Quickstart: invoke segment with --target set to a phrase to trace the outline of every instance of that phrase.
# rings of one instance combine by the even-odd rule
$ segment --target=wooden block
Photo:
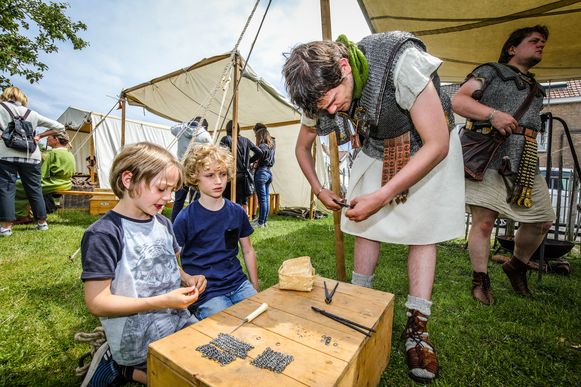
[[[323,281],[327,281],[327,287],[332,288],[336,281],[318,277],[312,292],[301,292],[281,290],[276,285],[219,313],[170,336],[150,344],[148,359],[148,380],[150,386],[254,386],[376,386],[383,371],[388,364],[391,346],[391,328],[393,320],[394,295],[345,283],[340,283],[330,305],[324,302]],[[220,333],[228,333],[254,346],[246,359],[238,359],[223,367],[213,361],[204,358],[194,348],[208,343]],[[249,363],[267,348],[294,356],[294,361],[280,374],[255,367]],[[310,306],[315,306],[377,330],[370,337],[313,311]],[[269,304],[268,310],[250,322],[233,331],[245,316],[256,309],[263,301]]]
[[[280,208],[280,197],[279,193],[270,193],[269,197],[270,203],[270,209],[269,214],[271,215],[276,214],[279,212]]]
[[[110,196],[105,196],[97,195],[92,197],[89,201],[89,213],[92,215],[99,215],[104,214],[115,207],[119,200]]]

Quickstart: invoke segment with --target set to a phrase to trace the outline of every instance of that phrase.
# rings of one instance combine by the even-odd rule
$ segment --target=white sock
[[[406,308],[411,309],[417,310],[428,318],[431,314],[431,310],[432,302],[429,300],[409,295],[408,294],[406,305],[405,303]]]
[[[352,284],[364,287],[371,288],[373,287],[373,283],[374,275],[367,275],[361,274],[354,272],[352,272],[352,278],[351,282]]]

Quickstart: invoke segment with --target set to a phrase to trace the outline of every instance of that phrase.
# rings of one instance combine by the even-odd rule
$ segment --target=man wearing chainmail
[[[551,204],[547,185],[538,170],[538,162],[536,136],[541,127],[540,111],[542,107],[544,92],[529,70],[541,61],[544,47],[549,34],[547,27],[539,25],[516,30],[509,36],[502,49],[498,63],[487,63],[479,66],[469,75],[452,100],[454,112],[468,118],[465,130],[474,130],[484,134],[496,131],[506,137],[491,161],[482,181],[465,180],[466,204],[472,216],[472,226],[467,240],[473,272],[472,296],[486,306],[493,303],[487,266],[490,249],[490,237],[496,218],[500,217],[512,219],[519,222],[513,257],[503,265],[503,270],[507,275],[514,290],[521,295],[530,295],[526,277],[527,263],[544,238],[555,218]],[[528,109],[515,120],[515,112],[529,101]]]
[[[439,84],[436,72],[442,61],[426,53],[424,43],[409,33],[395,31],[367,36],[356,45],[341,34],[337,42],[321,41],[298,45],[292,51],[283,68],[287,89],[291,98],[303,111],[302,123],[295,151],[301,169],[319,200],[330,210],[340,210],[344,204],[348,206],[341,225],[343,231],[356,236],[352,284],[371,287],[380,250],[380,241],[409,245],[408,258],[409,294],[406,302],[408,322],[404,332],[407,360],[410,378],[427,384],[437,376],[438,366],[434,346],[428,338],[427,320],[431,312],[431,301],[436,259],[436,243],[462,235],[464,219],[461,151],[457,132],[449,132],[454,123],[446,119],[445,110],[450,112],[448,116],[452,121],[449,99],[439,97]],[[363,143],[353,164],[346,201],[327,189],[319,182],[310,151],[317,135],[326,135],[335,131],[340,142],[351,140],[353,144]]]

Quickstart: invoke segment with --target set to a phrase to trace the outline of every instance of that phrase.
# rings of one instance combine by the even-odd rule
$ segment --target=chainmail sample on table
[[[196,350],[202,353],[203,357],[213,360],[219,363],[223,366],[228,364],[235,360],[238,357],[243,359],[247,357],[247,353],[254,348],[252,345],[243,342],[228,334],[220,333],[217,338],[213,339],[209,344],[202,345],[197,347]]]
[[[228,364],[235,360],[236,357],[210,344],[207,344],[196,347],[196,351],[201,352],[203,357],[213,360],[217,362],[223,366]]]
[[[268,346],[258,357],[251,362],[251,364],[257,367],[267,369],[277,373],[282,373],[288,364],[290,364],[294,359],[293,355],[288,355],[283,353],[274,351]]]
[[[231,335],[220,333],[217,338],[213,339],[210,343],[231,354],[243,359],[247,358],[247,353],[254,348],[253,346],[237,339]]]

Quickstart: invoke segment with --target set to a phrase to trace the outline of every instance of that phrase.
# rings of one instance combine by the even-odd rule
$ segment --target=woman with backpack
[[[47,118],[27,108],[28,104],[28,97],[18,87],[6,87],[0,96],[0,131],[2,139],[0,143],[0,236],[12,236],[12,224],[16,218],[14,205],[15,199],[17,175],[19,176],[26,192],[37,224],[36,229],[40,231],[48,230],[46,209],[41,186],[41,155],[37,143],[42,138],[66,131],[61,123]],[[35,129],[39,126],[50,129],[36,136]]]
[[[257,123],[254,128],[256,139],[256,144],[262,152],[262,156],[256,163],[256,168],[254,176],[256,195],[257,193],[259,208],[259,214],[256,227],[266,227],[267,218],[270,211],[269,187],[272,182],[272,174],[271,169],[275,161],[275,140],[270,134],[266,126],[261,123]]]

